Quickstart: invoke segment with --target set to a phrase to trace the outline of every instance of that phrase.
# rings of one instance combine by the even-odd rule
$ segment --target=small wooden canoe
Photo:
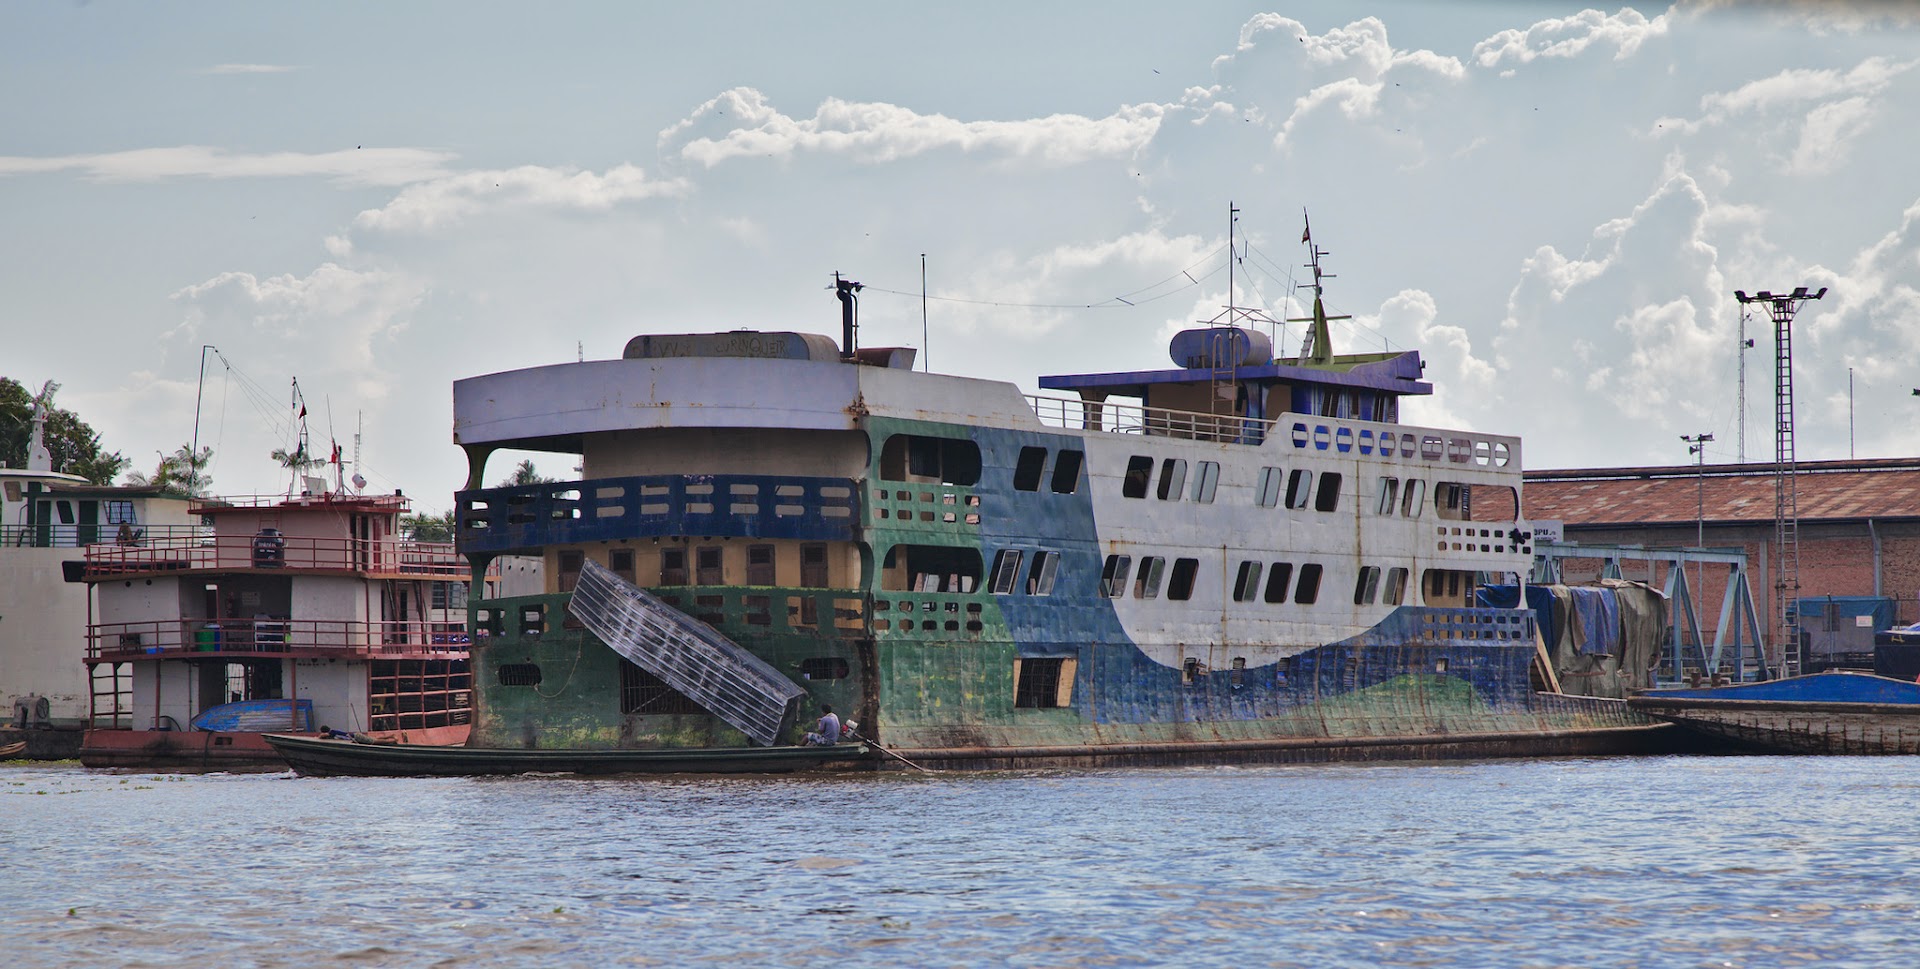
[[[26,741],[20,741],[9,744],[0,745],[0,759],[7,759],[18,755],[24,752],[27,746]]]
[[[266,733],[265,739],[298,773],[315,776],[461,776],[504,775],[539,772],[592,774],[663,773],[770,773],[814,769],[834,762],[853,763],[869,755],[865,744],[722,748],[557,750],[458,747],[376,743]]]

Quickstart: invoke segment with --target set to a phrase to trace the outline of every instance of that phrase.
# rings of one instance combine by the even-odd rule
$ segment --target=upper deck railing
[[[1256,444],[1263,442],[1275,422],[1269,420],[1202,413],[1111,401],[1088,401],[1077,398],[1054,397],[1029,394],[1027,399],[1042,423],[1057,427],[1148,435],[1191,440]]]
[[[294,496],[280,495],[224,495],[216,497],[197,497],[190,500],[189,514],[202,514],[232,509],[270,509],[275,510],[336,507],[345,509],[404,513],[410,510],[410,499],[403,495],[320,493]]]
[[[131,545],[167,540],[196,541],[213,535],[211,527],[196,525],[75,524],[0,525],[0,548],[79,548],[98,543],[112,543]]]
[[[231,570],[268,569],[312,570],[402,576],[464,578],[468,569],[451,544],[388,540],[326,539],[262,534],[255,536],[215,536],[163,539],[136,544],[92,544],[84,550],[88,577],[179,570]]]
[[[463,658],[471,646],[465,621],[408,620],[394,621],[318,620],[220,617],[212,620],[175,618],[171,619],[93,624],[88,627],[86,659],[118,661],[143,656],[162,657],[195,653],[266,653],[289,654],[314,653],[371,657],[434,656],[449,658]]]
[[[1025,395],[1043,424],[1068,429],[1142,435],[1187,440],[1259,445],[1276,436],[1298,449],[1356,455],[1390,461],[1477,466],[1519,474],[1518,438],[1340,418],[1290,414],[1269,420],[1218,415],[1113,402]]]

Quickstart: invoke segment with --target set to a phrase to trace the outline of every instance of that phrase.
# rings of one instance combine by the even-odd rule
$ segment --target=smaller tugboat
[[[1813,754],[1920,754],[1920,684],[1857,671],[1835,670],[1771,681],[1712,687],[1652,690],[1628,698],[1629,707],[1705,735],[1770,752]]]
[[[399,517],[410,508],[406,496],[328,491],[324,479],[309,478],[306,492],[292,497],[193,499],[189,511],[211,525],[190,533],[87,545],[82,577],[93,593],[85,660],[91,687],[91,723],[79,755],[85,766],[155,769],[283,770],[287,764],[262,737],[267,732],[315,733],[333,727],[419,744],[461,744],[470,728],[471,694],[465,614],[466,568],[449,543],[414,542],[402,536]]]

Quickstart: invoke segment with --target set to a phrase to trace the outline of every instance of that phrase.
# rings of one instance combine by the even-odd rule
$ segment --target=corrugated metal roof
[[[1775,510],[1776,487],[1772,464],[1747,464],[1526,472],[1522,506],[1527,520],[1552,519],[1583,525],[1671,524],[1691,523],[1703,517],[1706,522],[1772,522]],[[1794,479],[1799,521],[1920,518],[1920,459],[1800,463]]]

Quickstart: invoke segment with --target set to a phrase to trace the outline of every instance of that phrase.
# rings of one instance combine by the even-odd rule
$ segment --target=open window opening
[[[1015,688],[1014,707],[1024,709],[1061,708],[1070,706],[1076,660],[1066,657],[1028,657],[1015,660]]]
[[[982,561],[979,550],[969,547],[930,546],[924,545],[895,545],[888,550],[883,560],[882,590],[936,593],[973,593],[979,586],[982,570]]]

